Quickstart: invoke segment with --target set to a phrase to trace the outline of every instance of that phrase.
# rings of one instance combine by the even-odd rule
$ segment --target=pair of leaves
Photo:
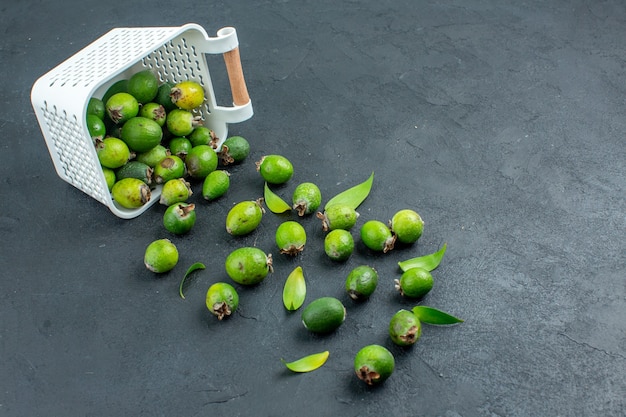
[[[295,311],[303,305],[306,295],[306,284],[302,268],[303,267],[297,266],[290,274],[286,280],[283,290],[283,302],[286,309],[290,311]]]
[[[446,312],[437,309],[432,307],[424,306],[415,306],[412,310],[419,320],[423,323],[435,325],[448,325],[452,324],[461,323],[465,321]]]
[[[310,372],[319,368],[324,365],[327,360],[329,356],[329,351],[325,351],[306,356],[300,359],[291,362],[287,362],[281,358],[281,362],[290,370],[294,372],[302,373],[306,372]]]
[[[410,259],[403,261],[397,263],[403,272],[413,268],[418,267],[431,271],[438,267],[445,253],[447,247],[447,243],[445,243],[440,250],[434,253],[427,255]]]

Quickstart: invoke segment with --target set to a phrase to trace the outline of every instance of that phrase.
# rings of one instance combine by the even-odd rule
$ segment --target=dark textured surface
[[[68,0],[61,3],[24,1],[0,5],[1,116],[0,213],[0,416],[376,416],[623,416],[626,412],[626,262],[625,245],[626,7],[622,1],[301,1],[137,2]],[[212,204],[203,202],[196,186],[199,222],[187,237],[170,237],[161,225],[162,207],[155,207],[137,219],[124,221],[56,176],[28,98],[35,79],[115,26],[173,26],[198,22],[212,34],[225,25],[237,27],[246,78],[256,113],[252,119],[229,129],[250,139],[253,150],[247,162],[232,169],[232,189],[226,197]],[[284,153],[297,167],[293,180],[276,191],[286,199],[299,181],[317,182],[326,198],[377,173],[372,193],[360,208],[359,225],[370,219],[388,220],[400,208],[415,208],[426,221],[425,233],[417,245],[374,256],[359,244],[347,264],[335,264],[324,257],[320,225],[314,217],[302,220],[310,239],[302,256],[290,260],[278,254],[272,237],[278,223],[293,216],[267,215],[255,233],[235,240],[224,232],[224,215],[233,202],[260,197],[263,185],[253,163],[266,153]],[[422,303],[463,316],[465,323],[450,328],[426,327],[420,342],[411,349],[394,348],[386,335],[388,320],[395,311],[415,305],[396,296],[392,283],[399,273],[395,262],[437,250],[446,241],[449,246],[432,291]],[[229,321],[217,322],[204,307],[204,292],[213,281],[227,280],[222,263],[231,249],[252,244],[274,254],[275,273],[258,287],[240,288],[241,308]],[[307,302],[321,295],[338,295],[348,307],[348,319],[336,333],[324,337],[312,336],[282,306],[282,283],[296,265],[302,265],[308,284]],[[397,371],[383,386],[369,390],[353,376],[352,359],[358,349],[367,343],[383,343],[396,355]],[[150,240],[169,236],[181,250],[181,261],[172,273],[157,278],[142,266],[143,251]],[[352,304],[342,292],[346,272],[363,262],[379,269],[381,284],[367,304]],[[280,362],[323,350],[332,352],[326,366],[310,374],[290,374]],[[206,264],[183,301],[176,291],[186,268],[197,260]],[[213,80],[221,102],[229,102],[225,76],[216,68]]]

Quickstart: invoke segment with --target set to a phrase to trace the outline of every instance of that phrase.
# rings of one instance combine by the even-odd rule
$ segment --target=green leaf
[[[404,261],[398,262],[399,267],[404,271],[406,271],[412,268],[419,267],[423,268],[429,271],[431,271],[438,267],[445,253],[447,247],[447,243],[445,243],[440,250],[434,253],[427,255],[410,259]]]
[[[188,287],[191,283],[193,281],[187,279],[191,273],[199,269],[205,269],[205,265],[199,262],[193,264],[189,267],[180,283],[179,288],[179,293],[181,297],[181,298],[185,299],[184,292]]]
[[[272,191],[270,189],[266,181],[264,188],[264,199],[266,204],[270,211],[277,214],[286,212],[290,210],[292,207],[279,196]]]
[[[306,285],[302,268],[303,267],[297,266],[290,274],[286,280],[283,291],[283,302],[286,309],[290,311],[295,311],[303,305],[306,294]]]
[[[340,193],[331,198],[325,205],[325,209],[333,205],[341,204],[346,205],[356,210],[359,205],[366,199],[370,192],[372,187],[374,177],[374,173],[373,171],[369,178],[365,181]]]
[[[318,353],[312,354],[292,362],[287,362],[283,359],[280,360],[286,367],[292,371],[301,373],[308,372],[315,370],[321,367],[327,360],[329,356],[329,351],[325,351]]]
[[[464,322],[464,320],[456,317],[445,312],[431,307],[425,306],[417,306],[413,308],[413,312],[418,318],[422,322],[427,324],[440,325],[446,325],[460,323]]]

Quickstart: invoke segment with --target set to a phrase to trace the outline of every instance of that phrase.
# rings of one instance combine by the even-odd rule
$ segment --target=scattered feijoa
[[[182,202],[170,205],[165,211],[163,217],[163,224],[166,230],[177,235],[181,235],[189,232],[193,227],[196,221],[196,217],[195,205],[190,203]]]
[[[314,333],[328,333],[337,329],[345,321],[346,315],[346,310],[341,301],[333,297],[321,297],[308,304],[302,312],[301,317],[304,327],[308,330]]]
[[[325,236],[324,243],[324,248],[325,252],[330,259],[337,261],[345,261],[350,257],[354,249],[354,241],[350,232],[342,229],[336,229],[331,231]]]
[[[239,303],[239,296],[235,288],[230,284],[222,282],[218,282],[211,285],[207,291],[206,298],[206,305],[209,311],[220,320],[231,315],[238,307]]]
[[[177,203],[186,202],[193,193],[190,183],[183,178],[173,178],[164,183],[161,192],[159,203],[168,206]]]
[[[345,286],[346,291],[351,299],[358,301],[366,300],[371,296],[377,287],[378,281],[378,273],[373,267],[366,265],[359,265],[351,270],[346,279]]]
[[[395,235],[398,241],[407,244],[411,244],[417,242],[422,235],[423,232],[424,222],[420,215],[416,211],[409,209],[404,209],[395,213],[390,222],[390,229]]]
[[[218,154],[220,158],[221,163],[226,166],[227,165],[240,163],[247,158],[250,152],[250,144],[243,136],[231,136],[225,140]]]
[[[186,173],[186,169],[185,162],[179,157],[175,155],[169,155],[154,166],[153,177],[156,184],[161,184],[165,183],[171,179],[180,178],[184,177]]]
[[[150,201],[151,195],[150,187],[144,182],[135,178],[125,178],[115,182],[111,190],[112,199],[123,208],[133,209],[138,208]]]
[[[411,311],[402,309],[395,313],[392,317],[389,324],[389,334],[393,343],[400,346],[409,346],[415,344],[419,339],[421,335],[421,324],[417,316]]]
[[[176,246],[169,239],[158,239],[149,244],[145,250],[144,261],[145,266],[151,271],[157,273],[163,273],[172,270],[178,262],[179,258],[179,254]]]
[[[356,353],[354,360],[354,370],[358,378],[368,385],[372,386],[377,385],[383,382],[391,376],[395,367],[395,360],[393,354],[387,349],[381,345],[373,344],[364,347]]]
[[[204,145],[208,145],[214,148],[214,142],[216,139],[214,132],[210,128],[203,126],[196,126],[190,135],[187,136],[191,142],[192,146]]]
[[[317,216],[322,222],[322,230],[327,231],[338,229],[350,230],[356,223],[359,216],[359,214],[355,209],[350,206],[342,204],[338,204],[336,205],[332,205],[322,212],[318,212]]]
[[[266,182],[272,184],[285,184],[293,175],[294,171],[292,163],[284,156],[272,154],[263,156],[256,164],[257,170]]]
[[[218,158],[214,149],[208,145],[197,145],[190,149],[185,158],[185,162],[188,174],[191,178],[204,180],[208,174],[216,170],[218,163]]]
[[[222,196],[227,192],[230,187],[230,175],[227,171],[223,170],[215,170],[207,175],[203,182],[202,193],[204,199],[210,201],[217,199]]]
[[[400,292],[401,295],[411,298],[422,298],[430,292],[434,284],[434,280],[431,273],[426,269],[420,267],[416,267],[407,270],[401,275],[400,279],[396,279],[395,282],[396,289]]]
[[[241,247],[231,252],[227,257],[225,261],[225,269],[230,278],[237,283],[244,285],[250,285],[257,284],[264,280],[272,270],[272,258],[271,254],[267,254],[260,249],[255,247]]]
[[[362,225],[360,231],[361,240],[368,248],[374,251],[386,253],[394,248],[395,238],[388,226],[384,223],[378,220],[369,220]]]
[[[303,226],[299,223],[295,221],[285,221],[278,226],[275,235],[275,240],[281,254],[285,254],[294,256],[303,251],[306,243],[306,232]]]
[[[227,214],[226,221],[226,229],[228,233],[234,236],[240,236],[248,234],[255,230],[261,222],[264,210],[262,207],[262,200],[261,199],[254,201],[243,201],[236,204],[231,208]]]
[[[317,185],[311,182],[305,182],[297,185],[293,192],[292,197],[293,208],[294,208],[300,217],[314,213],[320,207],[322,198],[320,189]]]

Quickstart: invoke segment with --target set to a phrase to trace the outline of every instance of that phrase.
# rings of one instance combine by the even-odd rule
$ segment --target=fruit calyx
[[[316,214],[316,217],[322,221],[322,228],[324,232],[328,231],[329,229],[329,224],[327,216],[323,213],[318,211]]]
[[[221,320],[226,316],[230,316],[232,312],[228,304],[224,301],[220,302],[218,302],[213,304],[213,310],[218,319]]]
[[[186,217],[190,214],[189,213],[193,212],[195,208],[195,204],[191,204],[183,205],[179,204],[176,209],[176,210],[180,216],[181,217]]]
[[[270,273],[273,273],[273,259],[272,254],[267,254],[266,256],[266,260],[268,268]]]
[[[395,234],[391,234],[393,235],[385,241],[384,244],[383,249],[383,253],[386,253],[394,249],[395,243],[397,239],[397,237]]]
[[[117,124],[124,116],[122,112],[123,108],[123,106],[117,106],[113,107],[109,107],[109,115],[112,121]]]
[[[290,247],[280,249],[280,253],[289,255],[294,256],[303,251],[305,245],[303,244],[299,246],[293,245],[293,244],[289,246]]]
[[[376,380],[380,379],[380,374],[374,371],[370,371],[369,367],[367,365],[363,365],[359,370],[357,374],[358,378],[365,382],[368,385],[374,385]]]
[[[234,162],[235,161],[233,157],[229,154],[229,148],[227,145],[223,145],[221,151],[219,152],[219,156],[221,160],[223,165],[228,165]]]

